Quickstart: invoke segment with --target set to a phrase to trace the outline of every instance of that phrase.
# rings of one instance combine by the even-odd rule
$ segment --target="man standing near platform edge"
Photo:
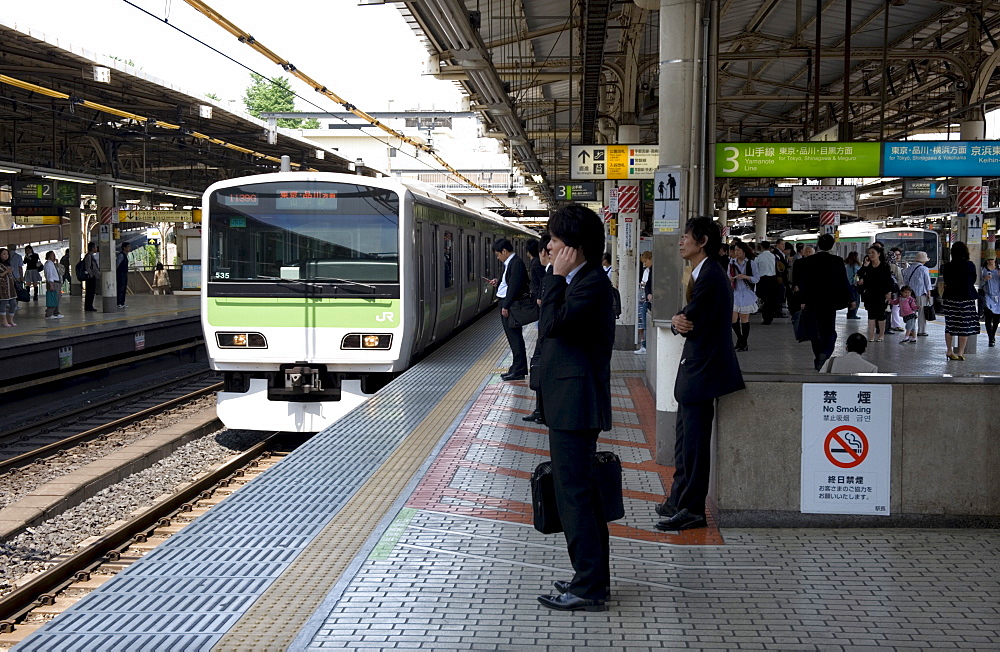
[[[709,483],[711,440],[716,398],[745,388],[730,332],[733,290],[725,270],[707,255],[719,251],[722,236],[718,226],[710,217],[697,217],[688,221],[679,243],[679,254],[694,267],[686,291],[686,306],[671,319],[671,332],[685,338],[673,394],[678,403],[673,484],[668,498],[655,508],[658,515],[667,517],[656,524],[655,528],[664,532],[706,527],[705,507]]]
[[[549,220],[552,272],[543,279],[538,333],[542,341],[540,392],[544,424],[548,426],[555,500],[575,576],[569,581],[554,581],[558,595],[540,595],[537,600],[548,608],[564,611],[605,611],[610,583],[610,535],[595,478],[597,443],[600,432],[612,429],[610,366],[615,337],[612,285],[600,264],[604,243],[604,230],[602,220],[588,208],[571,204],[560,209]]]
[[[500,377],[506,381],[524,380],[528,372],[525,346],[521,326],[510,326],[509,321],[509,310],[513,303],[526,294],[528,290],[528,279],[525,265],[514,252],[512,243],[507,238],[500,238],[491,246],[498,259],[505,266],[498,284],[496,278],[489,282],[496,286],[500,305],[502,325],[512,353],[513,359],[510,369]]]

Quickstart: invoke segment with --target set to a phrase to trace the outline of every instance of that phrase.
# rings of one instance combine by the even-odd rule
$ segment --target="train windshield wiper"
[[[351,280],[331,277],[314,277],[308,280],[296,279],[258,275],[257,279],[274,280],[288,282],[304,285],[316,289],[320,289],[324,286],[322,286],[310,281],[329,281],[343,283],[360,286],[374,292],[377,288],[375,286]]]

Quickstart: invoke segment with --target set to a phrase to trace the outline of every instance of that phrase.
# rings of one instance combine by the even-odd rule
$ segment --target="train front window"
[[[271,281],[292,280],[322,282],[375,283],[399,283],[399,199],[394,191],[352,184],[311,181],[263,183],[229,187],[212,192],[209,203],[209,238],[208,281]]]
[[[927,264],[931,269],[938,266],[938,237],[936,233],[925,231],[913,230],[915,231],[896,231],[879,233],[875,237],[882,241],[887,249],[898,247],[902,252],[902,258],[905,263],[915,263],[917,252],[924,251],[929,257]]]

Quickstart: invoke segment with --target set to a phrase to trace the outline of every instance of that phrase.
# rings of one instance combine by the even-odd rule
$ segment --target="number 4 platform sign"
[[[804,513],[889,515],[889,503],[891,472],[891,415],[892,385],[822,384],[804,384],[802,396],[802,437],[800,510]]]

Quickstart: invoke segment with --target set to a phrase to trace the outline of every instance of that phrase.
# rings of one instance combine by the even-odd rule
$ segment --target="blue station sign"
[[[882,159],[883,177],[917,177],[964,176],[968,177],[995,176],[1000,168],[1000,141],[910,141],[906,142],[884,142]]]

